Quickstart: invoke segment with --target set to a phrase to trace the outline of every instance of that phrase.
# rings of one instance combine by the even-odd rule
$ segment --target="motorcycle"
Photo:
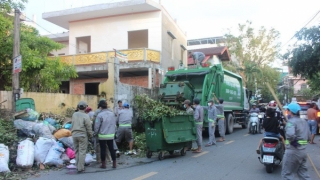
[[[264,112],[259,112],[258,116],[259,120],[259,131],[261,131],[263,125],[263,121],[265,114]]]
[[[261,154],[258,158],[260,162],[261,163],[265,165],[267,173],[272,173],[274,169],[274,167],[280,165],[282,162],[284,154],[284,145],[279,137],[264,137],[261,144],[260,149]]]
[[[254,134],[258,133],[258,126],[259,122],[258,113],[252,112],[254,113],[250,113],[249,126],[249,133]]]

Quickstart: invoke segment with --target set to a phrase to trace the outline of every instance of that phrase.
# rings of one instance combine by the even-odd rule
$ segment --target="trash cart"
[[[184,115],[177,115],[173,117],[163,117],[155,121],[144,121],[145,129],[147,150],[146,154],[147,158],[151,158],[153,152],[159,152],[158,159],[160,160],[164,159],[164,151],[168,151],[171,156],[175,150],[180,150],[180,154],[183,156],[185,155],[189,143],[196,140],[196,129],[194,120],[192,115],[182,114]]]

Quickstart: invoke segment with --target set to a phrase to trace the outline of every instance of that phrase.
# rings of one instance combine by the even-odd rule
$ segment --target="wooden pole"
[[[284,110],[279,100],[274,91],[271,87],[269,83],[267,81],[266,84],[268,88],[275,100],[279,106],[281,111],[282,111],[283,114],[285,114]],[[284,116],[286,120],[288,120],[287,117],[288,116]]]
[[[11,70],[14,70],[14,64],[13,59],[18,56],[20,55],[20,11],[19,9],[15,9],[15,13],[14,28],[14,39],[13,54],[12,63],[13,69]],[[16,102],[19,98],[20,94],[19,79],[19,73],[14,73],[13,71],[12,76],[12,112],[15,112],[16,110]]]

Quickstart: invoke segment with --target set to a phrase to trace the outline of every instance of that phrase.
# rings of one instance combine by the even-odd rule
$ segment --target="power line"
[[[300,30],[293,35],[284,45],[282,45],[280,49],[281,49],[291,41],[295,36],[297,34],[311,22],[313,21],[320,12],[320,10],[305,24],[301,29],[300,27]]]

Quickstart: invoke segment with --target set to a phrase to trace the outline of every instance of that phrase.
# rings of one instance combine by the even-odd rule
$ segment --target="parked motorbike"
[[[258,158],[260,162],[261,163],[265,165],[267,173],[272,173],[274,169],[274,167],[280,165],[282,162],[283,157],[284,153],[284,146],[280,138],[276,137],[264,137],[262,141],[262,145],[260,147],[260,154],[262,154]]]
[[[254,113],[250,113],[249,126],[249,133],[254,134],[258,133],[258,128],[259,120],[258,113],[252,112]]]

